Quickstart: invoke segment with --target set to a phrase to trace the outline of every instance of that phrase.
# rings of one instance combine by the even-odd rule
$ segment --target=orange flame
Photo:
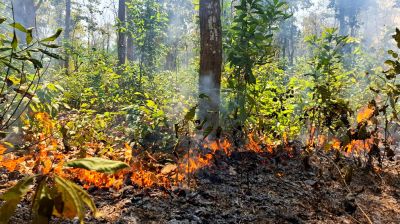
[[[373,115],[375,111],[375,107],[370,105],[368,105],[360,109],[357,115],[357,122],[360,123],[364,121],[367,121],[372,118]]]

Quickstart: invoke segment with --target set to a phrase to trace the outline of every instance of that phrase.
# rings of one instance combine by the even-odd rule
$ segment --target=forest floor
[[[171,224],[186,223],[385,223],[400,223],[400,161],[388,162],[378,171],[373,172],[364,168],[354,166],[354,170],[351,176],[341,177],[348,164],[356,164],[345,158],[338,162],[334,162],[329,155],[315,155],[310,158],[309,168],[302,156],[279,158],[268,158],[252,152],[233,153],[230,158],[222,158],[211,166],[198,171],[191,180],[196,186],[189,189],[176,187],[171,189],[157,188],[143,190],[130,186],[126,186],[119,190],[103,189],[88,189],[103,217],[94,219],[87,216],[86,223],[167,223]],[[16,214],[9,223],[29,223],[29,203],[27,198],[17,208]],[[14,173],[3,173],[0,180],[0,194],[19,176]],[[53,220],[53,223],[72,223],[65,221]],[[344,179],[348,181],[346,185]]]

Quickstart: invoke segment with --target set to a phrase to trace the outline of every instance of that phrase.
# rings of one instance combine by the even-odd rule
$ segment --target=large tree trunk
[[[65,25],[64,37],[64,41],[67,46],[69,46],[70,37],[70,33],[71,27],[70,29],[71,19],[71,0],[66,0],[66,4]],[[69,56],[68,52],[66,52],[65,57],[65,62],[64,66],[68,75],[69,72]]]
[[[118,66],[125,64],[126,60],[126,35],[122,28],[120,26],[120,29],[118,31]],[[119,0],[118,16],[119,22],[121,25],[121,26],[125,26],[126,16],[126,11],[125,0]]]
[[[208,97],[201,97],[199,104],[199,117],[202,121],[206,120],[207,121],[204,126],[204,129],[208,129],[213,126],[213,132],[215,135],[215,131],[218,127],[219,123],[220,89],[222,60],[222,48],[221,13],[220,0],[200,0],[200,8],[199,12],[200,22],[200,63],[199,86],[199,90],[200,94],[204,94]]]

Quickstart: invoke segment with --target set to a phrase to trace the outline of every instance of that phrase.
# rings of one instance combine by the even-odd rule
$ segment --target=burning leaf
[[[7,149],[4,145],[0,144],[0,164],[3,159],[3,157],[2,156]]]
[[[169,164],[165,166],[164,166],[162,170],[161,169],[161,174],[166,175],[170,174],[170,173],[175,171],[177,169],[177,165],[175,164]]]
[[[369,121],[367,120],[371,119],[374,114],[375,110],[375,108],[368,105],[368,106],[363,107],[358,113],[357,116],[357,122],[360,123],[364,121]]]
[[[127,143],[124,144],[125,148],[125,161],[126,163],[130,163],[130,162],[132,159],[132,150],[131,146]]]

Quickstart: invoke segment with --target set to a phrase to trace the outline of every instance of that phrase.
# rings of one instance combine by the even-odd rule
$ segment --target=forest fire
[[[226,140],[221,141],[215,141],[203,144],[204,151],[208,150],[206,154],[202,153],[200,149],[191,149],[178,163],[178,165],[172,164],[168,164],[161,168],[154,168],[151,163],[145,159],[136,158],[132,158],[131,148],[127,145],[125,145],[125,162],[131,163],[131,169],[122,170],[114,174],[110,175],[82,169],[68,169],[67,174],[70,178],[77,179],[82,183],[84,188],[88,188],[91,186],[95,186],[101,188],[113,188],[118,189],[122,187],[127,177],[131,182],[133,184],[142,188],[149,188],[157,186],[162,186],[166,188],[169,188],[174,185],[181,184],[198,170],[211,165],[215,154],[220,151],[229,156],[231,144]]]
[[[373,115],[374,115],[375,111],[375,107],[371,105],[364,106],[366,107],[361,108],[357,114],[357,123],[362,123],[362,122],[370,120]]]

